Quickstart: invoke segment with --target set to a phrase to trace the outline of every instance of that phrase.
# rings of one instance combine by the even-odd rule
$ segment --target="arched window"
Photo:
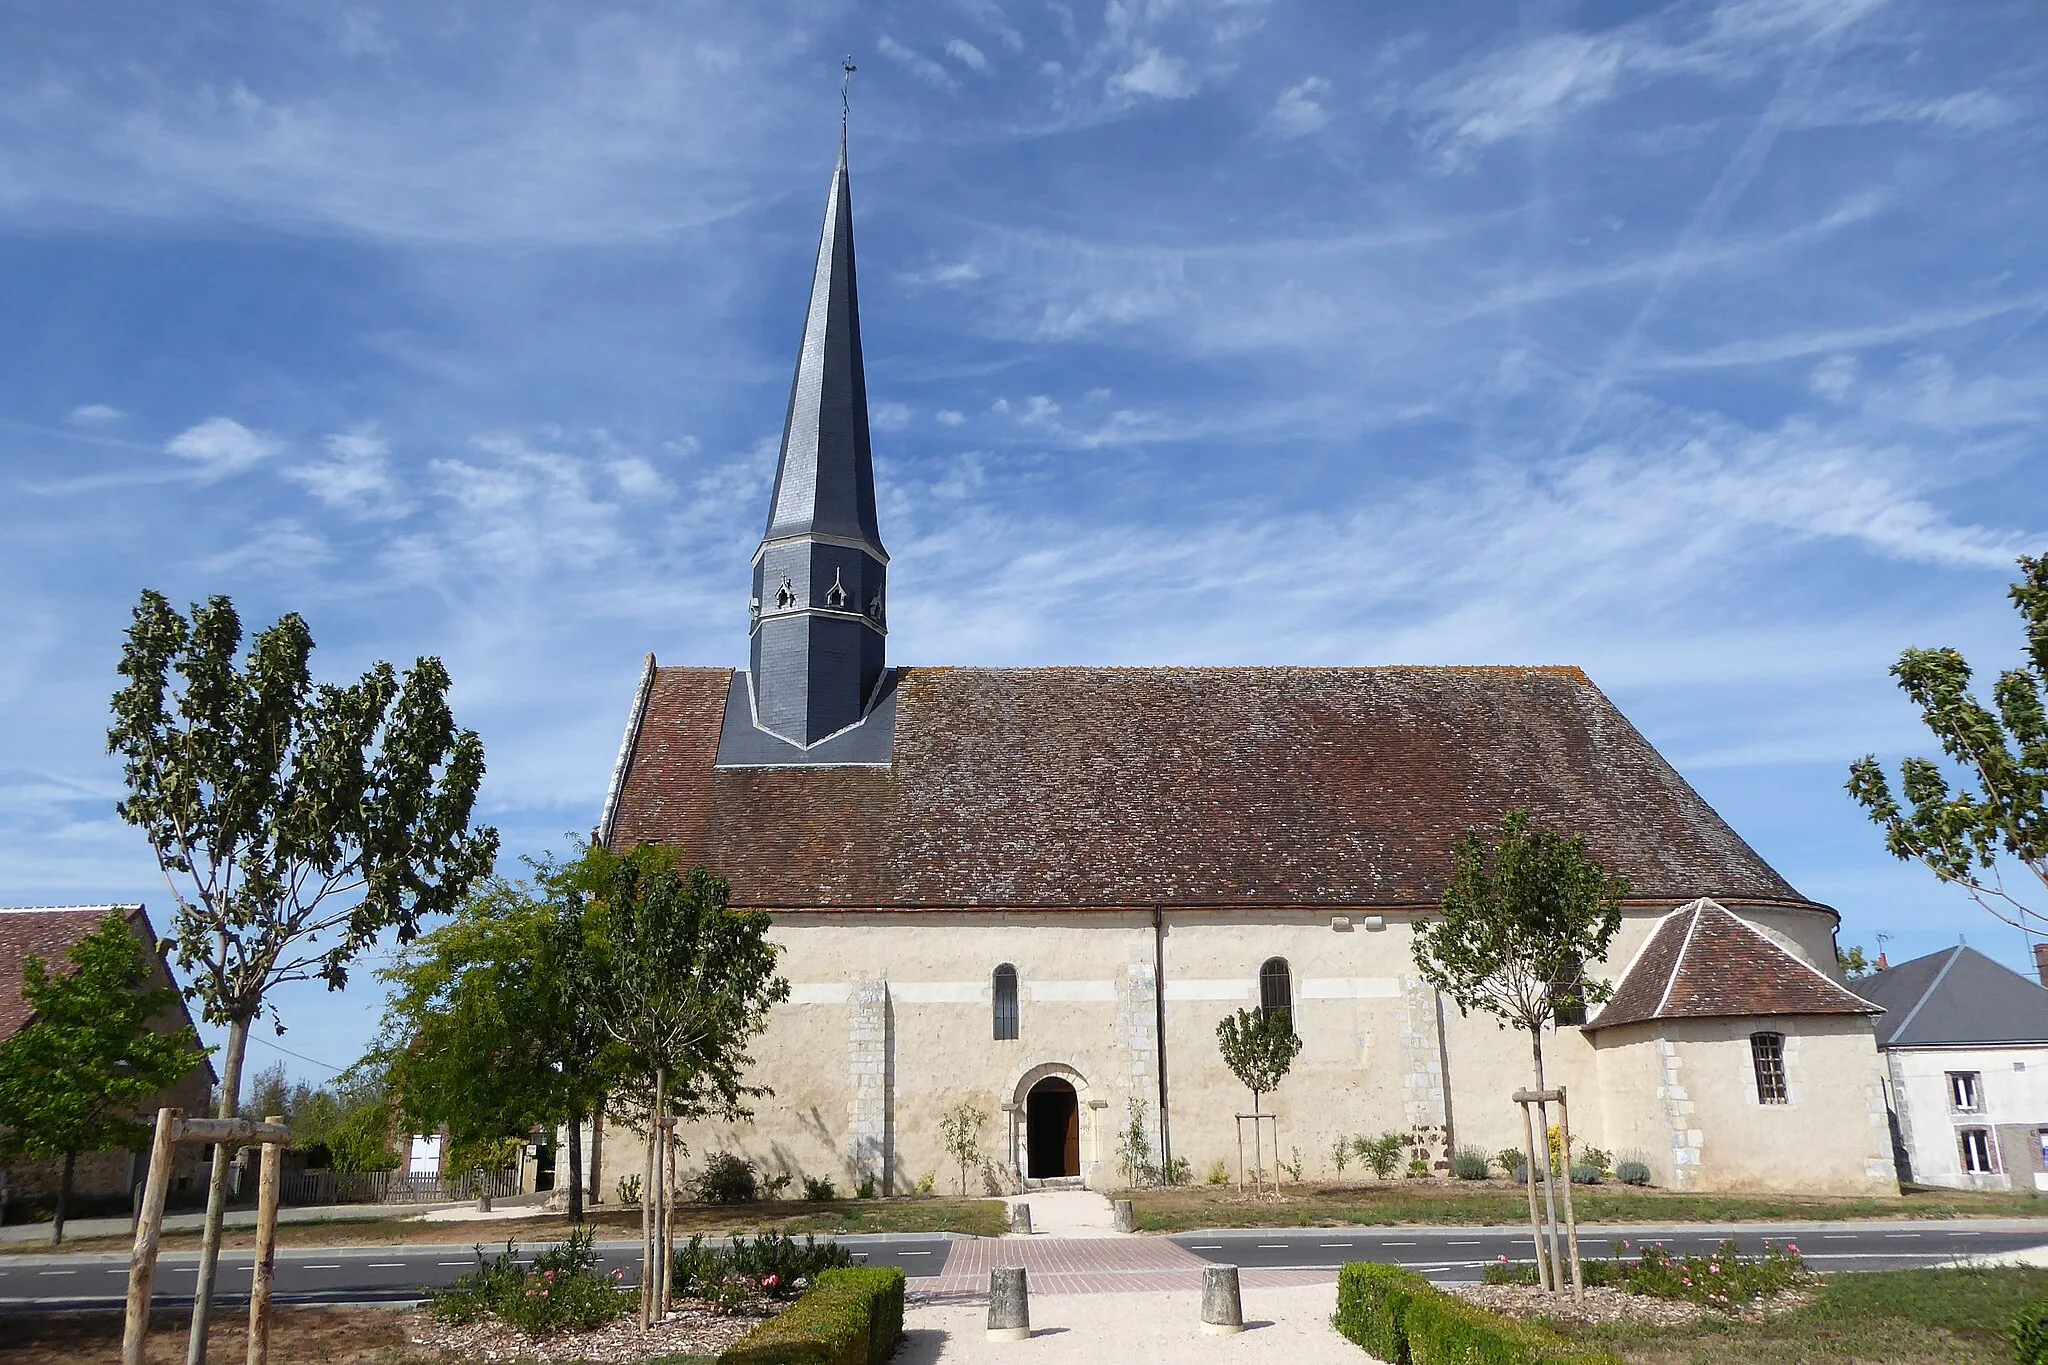
[[[1019,1037],[1018,982],[1016,969],[1011,964],[1002,964],[995,969],[993,975],[994,1028],[993,1035],[996,1040],[1015,1040]]]
[[[1262,1015],[1267,1017],[1280,1016],[1292,1031],[1292,993],[1290,968],[1285,959],[1277,957],[1265,961],[1260,970],[1260,1006]]]

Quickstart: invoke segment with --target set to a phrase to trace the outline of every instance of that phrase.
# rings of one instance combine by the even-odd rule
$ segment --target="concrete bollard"
[[[1032,1219],[1030,1205],[1023,1203],[1012,1205],[1010,1212],[1010,1227],[1013,1232],[1029,1235],[1032,1231]]]
[[[1234,1334],[1244,1332],[1244,1327],[1239,1282],[1239,1270],[1236,1265],[1212,1264],[1204,1268],[1202,1308],[1202,1332],[1209,1334]]]
[[[1124,1199],[1113,1201],[1113,1230],[1120,1233],[1135,1233],[1135,1218],[1132,1200]]]
[[[1030,1337],[1027,1274],[1022,1266],[1000,1266],[991,1268],[986,1336],[989,1341],[1021,1341]]]
[[[476,1201],[475,1210],[480,1213],[489,1213],[493,1211],[492,1198],[488,1192],[479,1193]]]

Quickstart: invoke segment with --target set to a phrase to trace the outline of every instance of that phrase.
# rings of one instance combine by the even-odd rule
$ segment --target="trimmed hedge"
[[[1437,1292],[1422,1275],[1399,1266],[1377,1263],[1346,1263],[1340,1270],[1334,1326],[1339,1333],[1389,1365],[1410,1365],[1410,1356],[1402,1316],[1411,1298]]]
[[[1391,1264],[1348,1263],[1340,1269],[1334,1325],[1339,1333],[1389,1365],[1623,1365],[1617,1358],[1605,1352],[1582,1349],[1549,1331],[1514,1321],[1436,1289],[1420,1274]]]
[[[721,1365],[878,1365],[887,1360],[901,1340],[904,1309],[905,1275],[901,1269],[836,1268],[820,1272],[811,1289],[779,1316],[765,1322],[720,1356]]]
[[[1406,1306],[1401,1319],[1413,1365],[1623,1365],[1617,1358],[1603,1351],[1582,1350],[1554,1333],[1498,1315],[1467,1301],[1432,1289],[1428,1294],[1414,1296]]]

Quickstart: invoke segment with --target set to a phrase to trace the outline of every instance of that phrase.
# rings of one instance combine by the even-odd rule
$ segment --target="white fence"
[[[283,1204],[294,1205],[362,1203],[376,1204],[460,1202],[488,1192],[495,1199],[520,1193],[520,1177],[516,1168],[447,1179],[437,1175],[415,1175],[402,1170],[344,1175],[327,1169],[283,1174],[281,1196]]]

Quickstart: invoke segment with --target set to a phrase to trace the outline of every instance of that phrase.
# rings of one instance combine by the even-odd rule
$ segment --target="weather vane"
[[[849,91],[851,75],[856,72],[857,68],[849,53],[842,61],[842,123],[843,131],[848,119],[849,109]]]

